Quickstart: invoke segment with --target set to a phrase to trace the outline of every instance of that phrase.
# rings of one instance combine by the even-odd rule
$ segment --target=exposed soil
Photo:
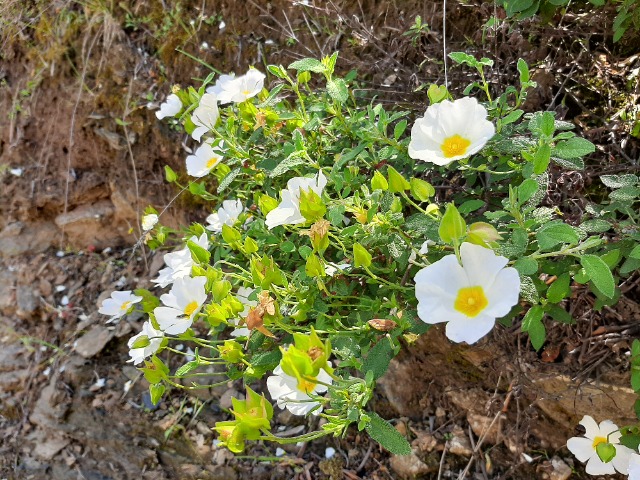
[[[471,478],[568,478],[561,473],[574,470],[574,478],[587,478],[564,445],[583,413],[624,423],[632,422],[634,395],[630,388],[626,352],[640,329],[638,274],[629,277],[617,308],[594,312],[592,296],[579,288],[567,302],[577,324],[550,328],[546,348],[538,356],[519,333],[520,325],[496,328],[489,338],[473,348],[451,345],[436,327],[401,353],[382,382],[372,406],[413,440],[414,456],[392,457],[354,429],[346,437],[286,448],[278,458],[274,446],[253,445],[242,459],[214,446],[211,425],[228,417],[224,410],[243,387],[235,382],[190,396],[175,391],[156,408],[151,404],[145,379],[127,363],[126,341],[142,321],[133,315],[113,328],[105,325],[95,306],[113,290],[144,287],[162,265],[161,255],[131,248],[139,234],[139,213],[149,204],[164,208],[163,223],[177,225],[203,216],[202,206],[188,202],[163,181],[165,164],[183,172],[185,138],[155,119],[153,111],[175,83],[185,86],[208,74],[207,68],[176,49],[189,53],[223,72],[243,72],[249,65],[284,64],[306,56],[318,57],[340,50],[339,70],[359,70],[363,92],[379,101],[398,102],[419,113],[427,102],[422,83],[444,83],[442,2],[347,0],[331,2],[260,1],[106,2],[55,0],[50,2],[7,0],[0,8],[0,136],[0,477],[10,479],[237,479],[337,479],[456,478],[472,458]],[[637,171],[640,143],[623,119],[638,104],[640,58],[633,50],[633,35],[615,46],[610,39],[614,11],[576,7],[546,25],[535,21],[484,28],[490,16],[505,17],[491,2],[448,2],[446,51],[462,50],[497,61],[489,76],[496,92],[517,79],[516,60],[522,56],[530,65],[538,87],[529,97],[525,108],[554,110],[599,147],[584,172],[553,172],[546,202],[561,209],[569,221],[580,217],[584,204],[566,202],[567,190],[588,199],[601,174]],[[461,92],[472,77],[449,64],[448,78],[452,91]],[[276,415],[276,428],[293,433],[306,426],[285,411]],[[418,14],[432,27],[417,37],[404,36]],[[338,451],[332,459],[324,458],[327,446]]]

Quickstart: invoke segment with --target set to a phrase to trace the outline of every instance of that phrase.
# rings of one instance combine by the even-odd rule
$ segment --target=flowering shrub
[[[304,59],[285,67],[270,65],[271,90],[264,89],[265,76],[253,68],[243,76],[209,76],[200,88],[175,89],[159,113],[200,143],[186,159],[186,176],[166,168],[167,180],[211,204],[211,215],[177,233],[157,222],[157,211],[147,208],[145,219],[146,243],[159,249],[170,238],[182,238],[185,246],[164,256],[166,266],[153,281],[165,294],[138,289],[119,306],[105,303],[101,312],[119,319],[121,311],[140,307],[148,316],[143,332],[130,339],[131,361],[141,366],[156,403],[168,387],[199,388],[199,369],[212,364],[224,365],[228,379],[243,379],[248,386],[263,378],[270,398],[247,387],[247,400],[233,402],[233,421],[216,423],[221,442],[234,452],[243,451],[246,440],[268,440],[283,443],[306,441],[326,435],[343,435],[350,424],[364,430],[393,453],[406,454],[411,450],[405,438],[366,406],[375,384],[401,346],[401,338],[410,342],[434,324],[447,321],[446,334],[452,341],[474,343],[489,333],[496,321],[507,326],[524,314],[522,325],[536,351],[545,343],[545,317],[568,324],[574,321],[562,305],[573,284],[587,284],[601,307],[617,301],[619,278],[629,275],[640,263],[635,207],[638,200],[637,178],[602,178],[614,191],[606,202],[589,206],[581,225],[566,224],[559,210],[542,205],[551,168],[580,169],[595,146],[571,132],[574,125],[555,119],[552,112],[526,113],[520,108],[532,83],[525,63],[519,60],[520,84],[493,98],[483,72],[493,62],[457,52],[450,57],[459,64],[476,69],[480,77],[464,93],[482,96],[454,99],[444,86],[431,85],[425,115],[412,122],[410,112],[366,103],[357,96],[355,74],[340,78],[333,73],[338,54],[320,60]],[[270,431],[272,401],[296,415],[319,415],[326,420],[319,431],[283,439]],[[194,346],[194,357],[172,370],[162,358],[186,354],[170,346],[177,341]],[[434,183],[448,193],[436,195]]]

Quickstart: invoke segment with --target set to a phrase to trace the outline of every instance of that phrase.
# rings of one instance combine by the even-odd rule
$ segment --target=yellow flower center
[[[194,311],[198,308],[198,304],[196,301],[192,301],[186,306],[184,310],[184,314],[189,317],[193,314]]]
[[[248,90],[243,90],[242,93],[244,96],[248,96],[251,92]]]
[[[313,381],[308,380],[304,379],[300,379],[298,383],[298,389],[306,394],[312,393],[314,389],[316,385],[317,384]]]
[[[211,157],[213,158],[209,159],[206,165],[207,168],[209,169],[216,165],[219,160],[219,158],[217,157]]]
[[[455,310],[469,317],[474,317],[487,307],[488,301],[481,286],[476,286],[472,287],[465,287],[460,289],[454,304]]]
[[[592,448],[595,450],[597,446],[598,445],[602,443],[607,443],[607,439],[604,437],[595,437],[593,441]]]
[[[126,301],[121,305],[120,309],[123,311],[124,311],[128,310],[131,304],[131,302],[130,301]]]
[[[445,158],[449,158],[461,155],[464,155],[468,148],[471,144],[471,141],[456,134],[445,139],[441,146],[441,149]]]

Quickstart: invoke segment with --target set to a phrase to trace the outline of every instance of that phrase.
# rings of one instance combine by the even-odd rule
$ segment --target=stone
[[[39,305],[39,299],[33,289],[33,286],[29,285],[18,285],[16,289],[17,313],[18,316],[23,319],[27,319],[33,316],[37,310]]]
[[[100,249],[121,244],[127,239],[133,239],[133,236],[129,234],[126,222],[116,221],[115,214],[116,209],[111,201],[102,199],[92,204],[84,204],[73,210],[59,215],[55,219],[55,223],[65,234],[69,243],[79,248],[84,249],[90,246]]]
[[[101,325],[95,325],[76,342],[75,351],[83,357],[86,358],[90,358],[98,354],[114,336],[114,332]]]
[[[43,252],[53,245],[54,241],[59,238],[60,232],[56,226],[50,222],[27,223],[19,222],[15,222],[6,226],[0,233],[0,257],[10,258],[24,254],[35,254]]]
[[[454,455],[469,457],[473,456],[473,450],[470,441],[468,437],[461,428],[457,427],[452,430],[452,437],[449,441],[449,452]]]
[[[570,467],[562,460],[557,456],[552,458],[551,462],[553,470],[549,475],[549,480],[566,480],[570,478],[572,471]]]
[[[484,444],[490,444],[495,445],[502,441],[502,434],[501,427],[502,423],[506,418],[505,414],[500,414],[500,417],[491,425],[495,418],[468,412],[467,415],[467,420],[473,432],[480,440],[484,435]]]
[[[400,478],[409,480],[410,479],[415,479],[421,476],[424,476],[438,470],[438,466],[433,467],[428,465],[418,458],[418,456],[413,453],[409,455],[393,455],[390,459],[390,464],[391,470],[397,474]]]
[[[219,406],[224,409],[228,409],[232,408],[232,403],[231,398],[235,398],[239,400],[244,400],[245,396],[233,388],[226,390],[220,398],[219,402]]]
[[[7,311],[8,315],[14,307],[16,302],[15,293],[16,273],[3,269],[0,272],[0,312]]]
[[[421,453],[428,453],[434,450],[438,443],[435,437],[429,433],[423,432],[419,432],[414,440],[413,439],[412,446],[417,448]]]
[[[37,429],[31,436],[30,440],[36,445],[32,451],[37,458],[44,460],[51,460],[64,448],[70,443],[69,439],[58,435],[49,431],[45,432],[39,429]]]

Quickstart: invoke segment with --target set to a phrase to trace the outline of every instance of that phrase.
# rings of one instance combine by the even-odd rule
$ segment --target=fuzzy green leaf
[[[604,295],[609,298],[613,298],[615,291],[615,281],[609,268],[602,258],[590,254],[581,256],[580,262],[586,273],[597,289]]]
[[[370,436],[391,453],[397,455],[407,455],[411,454],[411,447],[406,438],[402,435],[388,422],[374,412],[369,412],[370,419],[370,423],[365,427]]]

